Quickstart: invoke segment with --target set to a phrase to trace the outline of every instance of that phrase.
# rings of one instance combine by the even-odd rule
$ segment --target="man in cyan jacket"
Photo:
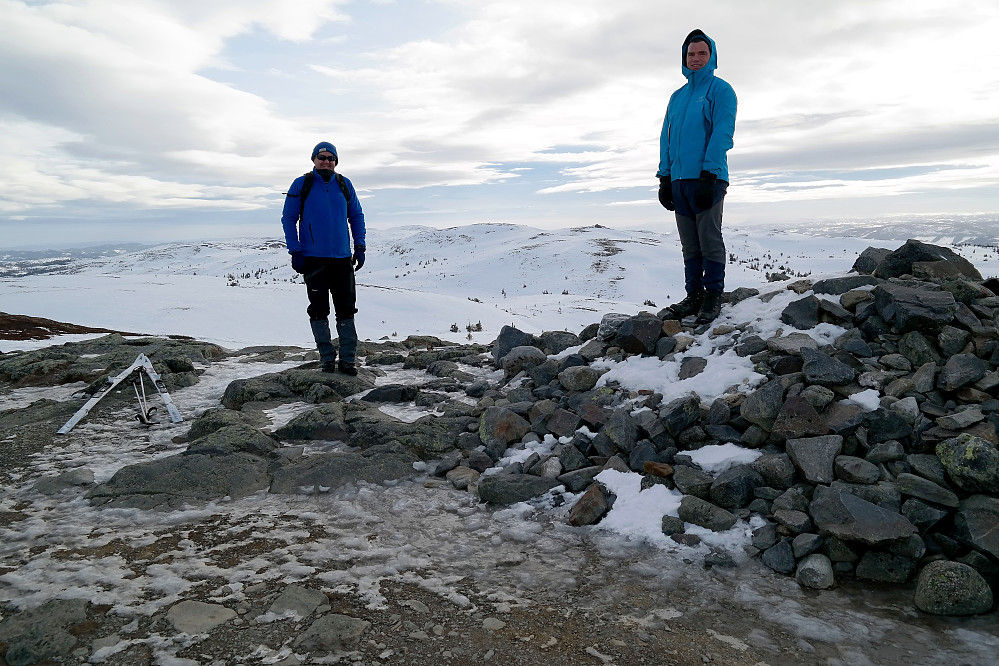
[[[365,258],[365,229],[363,213],[353,186],[350,181],[334,171],[338,161],[336,147],[328,142],[320,142],[312,151],[313,171],[297,178],[289,188],[283,210],[282,222],[293,269],[304,275],[309,301],[307,311],[324,372],[334,372],[337,368],[347,375],[357,375],[356,358],[357,336],[354,321],[356,295],[354,272],[363,266]],[[340,356],[338,365],[328,320],[331,298],[335,314]]]
[[[673,93],[669,101],[660,141],[661,158],[657,176],[660,180],[659,199],[662,205],[675,213],[684,262],[686,298],[668,307],[678,319],[697,314],[697,324],[712,322],[719,314],[724,283],[726,252],[721,230],[723,201],[728,185],[727,151],[733,146],[737,100],[732,87],[714,74],[718,62],[715,42],[700,30],[694,30],[685,39],[682,48],[682,71],[688,82]]]

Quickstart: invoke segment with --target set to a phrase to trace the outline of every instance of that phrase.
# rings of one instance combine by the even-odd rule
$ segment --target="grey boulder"
[[[914,603],[922,611],[937,615],[959,616],[985,613],[989,611],[993,604],[993,595],[987,583],[975,569],[967,565],[950,561],[934,561],[927,565],[920,574],[917,581]]]

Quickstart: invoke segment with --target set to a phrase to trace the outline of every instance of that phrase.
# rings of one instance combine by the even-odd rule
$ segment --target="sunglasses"
[[[331,161],[331,162],[336,160],[335,156],[329,155],[317,155],[315,159],[319,161]]]

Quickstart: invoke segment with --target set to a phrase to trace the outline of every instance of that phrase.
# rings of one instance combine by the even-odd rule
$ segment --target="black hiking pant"
[[[330,313],[330,305],[331,299],[337,321],[353,319],[356,312],[356,291],[352,258],[338,258],[312,257],[305,256],[305,273],[304,273],[309,302],[307,312],[311,320],[327,320]]]

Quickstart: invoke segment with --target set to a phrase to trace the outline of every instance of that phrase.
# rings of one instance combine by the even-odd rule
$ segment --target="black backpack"
[[[304,180],[302,188],[299,195],[300,200],[299,221],[303,219],[305,201],[311,190],[315,179],[315,172],[311,171],[304,174]],[[338,173],[334,173],[337,182],[347,202],[348,208],[351,202],[351,196],[343,176]]]

